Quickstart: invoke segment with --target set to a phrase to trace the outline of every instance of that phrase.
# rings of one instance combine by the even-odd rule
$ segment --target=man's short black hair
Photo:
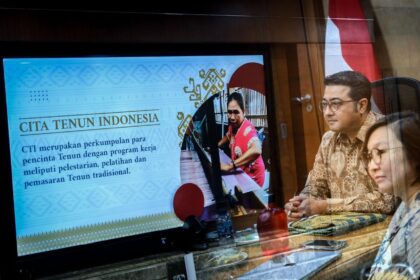
[[[369,80],[362,74],[356,71],[341,71],[343,72],[338,72],[334,74],[327,76],[324,81],[325,86],[336,85],[341,85],[350,87],[349,97],[353,100],[357,101],[365,97],[369,102],[369,109],[370,107],[371,89],[371,85]]]

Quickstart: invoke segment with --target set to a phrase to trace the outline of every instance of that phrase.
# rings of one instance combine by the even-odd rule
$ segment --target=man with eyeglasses
[[[342,71],[326,77],[324,82],[325,86],[324,95],[319,107],[330,130],[324,134],[318,151],[316,155],[314,165],[308,176],[305,186],[301,193],[288,201],[285,206],[290,220],[296,220],[306,216],[317,214],[329,214],[346,211],[391,213],[393,209],[393,195],[383,194],[378,191],[377,186],[367,173],[363,163],[361,154],[366,132],[381,115],[375,113],[370,110],[370,101],[371,93],[369,80],[360,73],[353,71]]]

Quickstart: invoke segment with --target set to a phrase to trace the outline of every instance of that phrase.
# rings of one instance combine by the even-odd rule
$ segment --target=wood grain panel
[[[276,109],[275,114],[277,126],[278,137],[279,141],[278,142],[280,153],[280,163],[283,193],[285,200],[291,199],[296,189],[297,184],[296,171],[295,146],[293,136],[293,128],[292,114],[290,100],[289,74],[287,54],[287,47],[280,45],[273,45],[271,48],[271,59],[272,67],[273,87],[275,107]],[[280,125],[288,130],[281,129]],[[282,131],[288,135],[282,134]]]
[[[293,1],[289,0],[276,5],[273,1],[266,1],[259,9],[253,10],[254,5],[243,5],[235,10],[235,5],[226,10],[220,3],[219,10],[215,6],[206,11],[201,10],[184,12],[146,12],[78,10],[30,9],[10,9],[0,8],[0,41],[25,41],[104,42],[134,42],[157,43],[227,43],[231,42],[254,43],[285,42],[304,42],[303,29],[299,6]]]

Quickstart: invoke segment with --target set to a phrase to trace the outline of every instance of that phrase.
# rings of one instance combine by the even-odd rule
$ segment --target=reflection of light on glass
[[[404,263],[396,263],[398,264],[393,264],[388,267],[388,268],[384,270],[384,273],[386,277],[386,279],[388,279],[387,275],[392,276],[392,279],[399,279],[403,276],[408,278],[409,279],[418,279],[413,268],[409,265]]]
[[[219,243],[221,244],[228,243],[233,240],[234,232],[233,225],[229,211],[219,212],[216,220],[217,226],[217,230],[219,238]]]
[[[269,256],[278,253],[284,252],[289,250],[287,216],[283,208],[277,207],[272,203],[269,203],[269,207],[261,212],[258,218],[257,225],[258,232],[260,240],[261,248],[265,256]]]
[[[411,266],[404,263],[398,263],[396,264],[392,264],[387,268],[382,271],[376,273],[372,275],[368,275],[370,274],[370,267],[364,267],[361,272],[360,277],[361,280],[367,279],[376,280],[388,280],[386,279],[393,280],[398,279],[411,280],[418,279],[418,278],[414,270]]]

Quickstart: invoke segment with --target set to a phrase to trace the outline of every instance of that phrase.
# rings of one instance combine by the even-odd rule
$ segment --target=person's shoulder
[[[406,223],[405,227],[407,227],[407,231],[409,236],[409,238],[416,245],[420,243],[420,213],[417,208],[416,211],[410,211],[408,214],[408,218],[409,222]],[[420,255],[420,250],[417,250],[418,255]]]
[[[245,122],[243,124],[248,127],[251,127],[255,129],[254,125],[252,123],[249,119],[245,118],[243,122]]]
[[[249,120],[245,118],[239,130],[243,130],[245,134],[248,134],[250,132],[254,132],[256,133],[257,131],[255,127],[250,120]]]

